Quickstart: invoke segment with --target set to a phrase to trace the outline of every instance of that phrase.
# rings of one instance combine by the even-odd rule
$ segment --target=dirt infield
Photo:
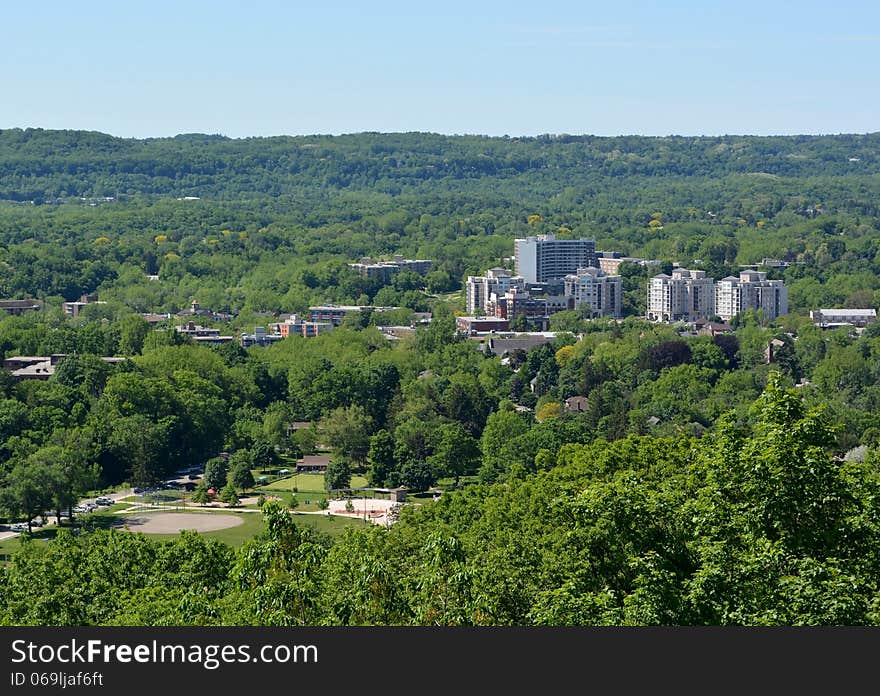
[[[330,500],[328,511],[330,514],[353,517],[359,517],[367,519],[375,524],[384,526],[388,524],[388,520],[387,515],[388,509],[396,505],[394,501],[385,499],[369,498],[365,499],[361,498],[351,498],[353,511],[349,512],[345,510],[346,500],[334,499]]]
[[[215,531],[230,528],[242,524],[244,520],[241,516],[228,514],[192,513],[156,513],[143,515],[127,517],[117,526],[122,527],[127,527],[132,531],[142,532],[148,534],[167,534],[180,532],[185,529],[201,532]]]

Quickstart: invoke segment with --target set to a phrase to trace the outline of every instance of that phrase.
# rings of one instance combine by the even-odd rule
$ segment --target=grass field
[[[224,508],[221,514],[237,514],[242,516],[243,524],[223,530],[199,533],[207,538],[216,539],[236,548],[263,531],[266,527],[259,513],[237,511]],[[361,519],[336,516],[294,514],[295,524],[310,527],[333,536],[341,534],[348,527],[362,527],[370,524]],[[109,528],[124,520],[126,516],[104,511],[81,517],[84,529]],[[32,539],[43,543],[54,538],[58,529],[54,527],[35,529]],[[0,541],[0,554],[10,554],[20,548],[20,536]],[[148,534],[149,538],[160,540],[177,538],[178,534]],[[165,514],[174,514],[173,510],[158,511]],[[150,514],[139,511],[137,515]],[[205,514],[216,514],[207,511]]]
[[[296,510],[301,511],[316,511],[320,509],[317,502],[328,497],[324,485],[324,477],[320,474],[297,474],[258,487],[254,489],[257,494],[263,493],[268,496],[277,496],[283,504],[288,505],[293,492],[293,487],[297,488],[296,498],[299,504]],[[366,477],[361,476],[352,476],[351,487],[363,487],[367,485]]]
[[[322,494],[326,497],[326,491],[324,483],[324,478],[322,474],[296,474],[285,478],[274,481],[255,489],[257,492],[276,491],[290,492],[295,486],[300,493]],[[366,477],[354,475],[351,480],[351,488],[365,487],[367,483]]]

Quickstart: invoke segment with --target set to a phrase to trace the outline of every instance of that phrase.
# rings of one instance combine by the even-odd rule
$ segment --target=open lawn
[[[296,474],[269,483],[256,489],[257,492],[279,491],[290,492],[295,486],[300,493],[322,494],[326,497],[326,490],[324,484],[324,478],[322,474]],[[356,475],[351,477],[351,488],[365,487],[367,483],[366,477]]]

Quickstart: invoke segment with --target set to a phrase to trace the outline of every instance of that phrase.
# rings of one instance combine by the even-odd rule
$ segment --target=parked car
[[[95,503],[100,506],[108,506],[113,505],[115,501],[110,498],[105,496],[101,496],[96,499]]]
[[[133,490],[134,494],[142,494],[146,492],[144,488],[139,487],[135,487]]]
[[[15,523],[9,526],[9,530],[16,532],[23,532],[28,531],[28,525],[24,523]]]
[[[34,518],[31,522],[31,526],[34,527],[41,527],[45,524],[42,518]]]
[[[77,506],[73,507],[73,512],[79,513],[83,513],[88,512],[88,509],[83,505],[75,505]]]
[[[188,474],[188,479],[192,481],[193,481],[197,480],[201,478],[201,475],[192,473],[194,474]]]

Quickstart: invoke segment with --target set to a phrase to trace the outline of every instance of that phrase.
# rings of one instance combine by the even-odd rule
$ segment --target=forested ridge
[[[415,133],[232,139],[206,134],[133,141],[85,131],[0,131],[0,298],[38,297],[43,309],[19,317],[0,315],[0,356],[66,354],[50,380],[16,382],[0,371],[0,512],[9,520],[65,509],[87,491],[122,483],[152,485],[180,467],[209,462],[212,480],[241,492],[253,483],[243,472],[327,447],[332,457],[327,486],[340,487],[362,474],[370,485],[444,491],[406,506],[392,528],[354,529],[334,539],[303,527],[283,499],[265,507],[265,531],[238,549],[191,533],[161,543],[143,535],[98,529],[27,542],[0,571],[0,624],[877,624],[878,447],[880,443],[880,330],[814,327],[807,312],[818,307],[877,308],[880,290],[880,135],[684,138],[559,136],[496,138]],[[789,286],[791,313],[771,323],[754,311],[736,318],[732,333],[712,336],[642,320],[648,269],[623,264],[624,321],[588,320],[575,311],[552,315],[553,342],[499,357],[454,332],[464,279],[495,265],[510,266],[514,237],[540,233],[596,238],[597,247],[704,270],[717,279],[769,257],[786,263],[763,268]],[[268,347],[200,346],[166,324],[155,331],[140,314],[179,312],[195,301],[232,319],[197,318],[234,336],[320,302],[400,307],[392,313],[357,312],[327,336],[289,338]],[[360,276],[346,266],[360,257],[397,254],[436,261],[427,276],[401,272],[386,284]],[[377,325],[409,325],[424,310],[434,319],[400,341],[388,341]],[[89,292],[100,297],[72,319],[62,312],[61,303]],[[290,431],[292,422],[312,422],[314,427]]]

